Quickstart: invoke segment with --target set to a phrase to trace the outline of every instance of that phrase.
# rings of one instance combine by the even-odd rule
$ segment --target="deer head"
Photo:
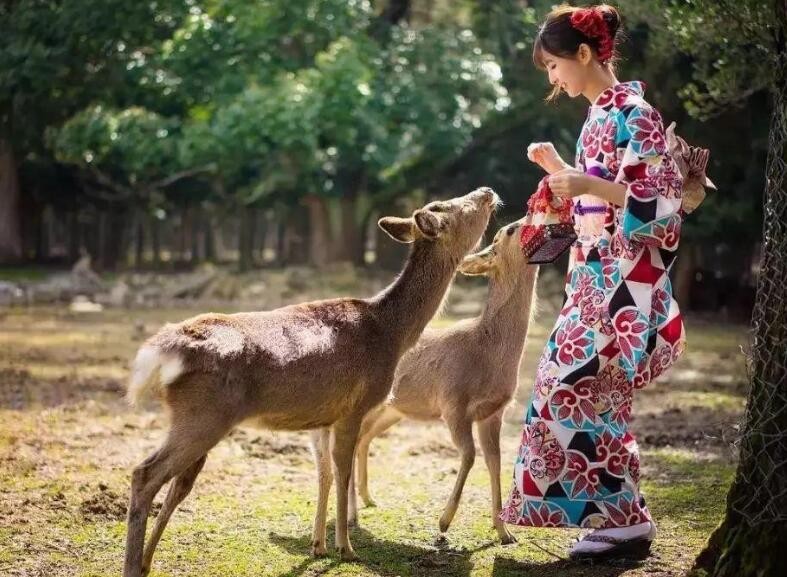
[[[499,203],[499,197],[490,188],[482,187],[464,196],[448,200],[434,201],[415,211],[410,218],[388,217],[381,218],[377,224],[392,238],[400,243],[430,243],[437,248],[441,248],[458,260],[471,250],[486,227],[490,216]]]
[[[529,224],[531,216],[529,215],[501,228],[496,234],[491,244],[485,248],[464,258],[459,267],[460,272],[468,276],[485,276],[501,280],[508,278],[512,279],[524,271],[529,262],[520,246],[519,240],[522,227]]]

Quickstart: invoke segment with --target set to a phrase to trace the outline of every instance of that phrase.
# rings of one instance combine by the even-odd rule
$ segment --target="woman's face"
[[[558,87],[570,97],[573,98],[581,94],[585,87],[587,79],[588,68],[583,61],[581,50],[576,57],[560,57],[544,51],[543,56],[543,61],[548,77],[550,84]]]

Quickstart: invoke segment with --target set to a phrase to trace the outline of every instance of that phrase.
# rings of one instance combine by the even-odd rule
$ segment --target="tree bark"
[[[253,230],[256,211],[250,207],[241,207],[240,211],[240,228],[238,240],[239,258],[238,264],[240,272],[245,272],[251,269],[253,265]]]
[[[119,263],[124,252],[124,240],[126,228],[127,211],[114,206],[107,212],[102,212],[101,217],[101,233],[100,237],[101,247],[100,269],[112,271],[117,270]]]
[[[19,211],[20,195],[18,168],[12,146],[8,140],[0,138],[0,263],[7,263],[19,261],[22,257],[22,242]]]
[[[140,211],[138,211],[136,217],[136,224],[134,232],[134,242],[135,252],[134,265],[136,269],[142,268],[144,259],[144,245],[145,241],[144,220],[144,214]]]
[[[82,244],[81,235],[81,229],[79,219],[79,210],[75,208],[68,213],[68,258],[70,263],[76,262],[79,257]]]
[[[367,247],[372,236],[377,234],[378,227],[372,221],[375,215],[373,210],[367,209],[360,221],[359,228],[360,236],[358,244],[355,254],[355,263],[359,266],[367,266],[366,255]]]
[[[35,231],[34,237],[35,243],[34,258],[36,262],[43,263],[49,259],[50,255],[50,241],[51,243],[49,224],[50,218],[47,212],[48,207],[35,203],[35,214],[31,220],[32,220]]]
[[[146,219],[150,236],[150,244],[152,261],[152,265],[155,269],[159,269],[161,265],[161,239],[160,224],[158,218],[155,216],[148,216]]]
[[[190,231],[190,247],[191,265],[194,266],[200,263],[204,260],[204,243],[202,238],[204,217],[202,209],[198,206],[192,208],[193,212],[192,225]]]
[[[776,9],[778,62],[774,72],[774,109],[771,124],[771,148],[766,169],[766,183],[762,258],[755,309],[752,320],[753,336],[750,366],[751,382],[740,445],[740,459],[735,479],[727,497],[726,518],[711,537],[706,548],[698,557],[695,568],[705,570],[713,577],[774,577],[784,574],[783,562],[787,548],[787,432],[787,413],[784,409],[787,402],[787,264],[784,259],[787,239],[787,180],[782,170],[787,157],[787,57],[785,53],[787,26],[787,0],[776,0]]]
[[[353,262],[355,264],[359,264],[358,256],[359,252],[359,244],[362,244],[362,236],[357,216],[357,206],[358,196],[355,194],[350,194],[340,198],[341,229],[336,260]]]
[[[686,243],[682,243],[675,267],[674,295],[682,310],[687,311],[691,309],[691,290],[694,279],[694,271],[699,260],[697,255],[700,251],[700,247]]]
[[[310,195],[305,197],[303,203],[307,208],[309,215],[309,263],[318,268],[324,267],[328,262],[330,254],[331,241],[329,233],[329,220],[327,206],[324,199],[316,195]]]
[[[217,258],[217,253],[215,243],[215,238],[213,218],[207,215],[205,216],[202,223],[204,234],[204,250],[205,260],[211,262],[215,262]]]
[[[180,259],[181,263],[187,263],[191,264],[191,249],[190,238],[193,225],[193,212],[190,207],[186,207],[183,212],[182,225],[179,242],[180,246]]]

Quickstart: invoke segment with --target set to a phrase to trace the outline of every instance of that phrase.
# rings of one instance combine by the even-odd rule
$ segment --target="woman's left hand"
[[[574,168],[566,168],[551,175],[548,180],[549,186],[555,196],[566,198],[576,197],[589,192],[591,187],[592,177]]]

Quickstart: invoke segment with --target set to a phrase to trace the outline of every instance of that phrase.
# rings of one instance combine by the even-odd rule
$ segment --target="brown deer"
[[[138,577],[149,572],[154,551],[173,510],[188,495],[209,451],[235,426],[244,422],[271,429],[296,430],[331,428],[332,456],[337,478],[336,545],[342,559],[355,559],[347,531],[348,489],[358,431],[367,411],[384,401],[391,388],[396,364],[403,353],[414,344],[438,308],[461,260],[478,242],[499,199],[492,190],[484,187],[459,198],[429,204],[408,218],[385,217],[378,225],[396,241],[413,244],[404,270],[390,286],[371,299],[344,298],[306,303],[264,312],[200,315],[177,324],[168,324],[141,347],[134,362],[128,395],[132,403],[147,391],[158,393],[170,414],[170,430],[162,446],[132,471],[124,577]],[[143,553],[147,517],[155,494],[172,478],[172,483]],[[325,553],[324,532],[315,537],[314,553]]]
[[[500,432],[503,413],[517,387],[519,366],[534,305],[538,266],[528,264],[519,246],[519,228],[527,222],[526,217],[499,230],[490,246],[465,258],[458,270],[466,275],[484,275],[489,277],[488,297],[485,309],[479,317],[459,322],[447,329],[425,331],[418,343],[403,356],[397,368],[389,401],[369,412],[363,423],[357,450],[357,476],[360,495],[367,506],[375,505],[368,491],[367,462],[370,442],[378,435],[405,417],[420,420],[443,420],[449,428],[452,439],[461,456],[461,464],[452,493],[439,521],[440,532],[445,532],[454,518],[466,479],[475,459],[475,447],[472,424],[477,422],[478,436],[490,477],[493,524],[502,542],[511,543],[516,541],[498,516],[501,510],[500,465]],[[351,520],[355,518],[354,486],[351,485]]]

